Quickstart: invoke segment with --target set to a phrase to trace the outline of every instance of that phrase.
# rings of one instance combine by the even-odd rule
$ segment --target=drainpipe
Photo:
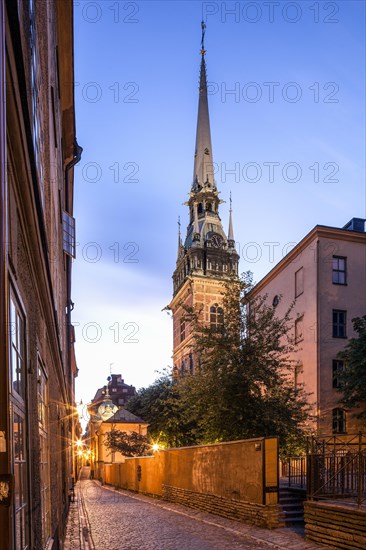
[[[317,405],[317,420],[316,418],[317,435],[319,435],[320,408],[320,348],[321,343],[320,340],[321,329],[320,324],[320,306],[319,301],[320,297],[319,288],[319,280],[320,276],[319,269],[319,259],[320,255],[319,248],[320,243],[318,238],[317,240],[316,245],[316,317],[317,321],[316,322],[316,361],[317,363],[316,367],[317,371],[317,389],[316,393]]]
[[[66,305],[67,348],[66,355],[66,372],[68,401],[71,411],[74,404],[74,387],[72,370],[71,365],[71,312],[74,306],[71,300],[71,278],[72,258],[66,254],[66,275],[67,279],[66,284],[67,288]],[[70,170],[81,160],[81,156],[83,149],[78,144],[75,138],[73,159],[65,166],[65,208],[66,212],[70,213],[70,206],[71,208],[69,193],[70,188],[69,175]],[[68,485],[70,481],[73,472],[74,450],[71,451],[71,456],[68,448],[66,457],[67,463],[68,479],[63,481]],[[71,432],[74,435],[74,421],[73,421]],[[68,434],[69,429],[69,425],[65,426]],[[66,500],[68,496],[68,490],[66,490]]]
[[[67,336],[67,365],[69,368],[69,373],[70,377],[69,382],[70,389],[72,385],[71,362],[71,344],[70,339],[71,317],[71,312],[73,309],[74,305],[71,300],[71,274],[72,260],[69,255],[66,255],[67,290],[66,320],[68,333]],[[66,212],[70,213],[69,182],[69,172],[81,159],[83,148],[79,146],[76,139],[75,139],[73,159],[66,165],[65,172],[65,208]]]

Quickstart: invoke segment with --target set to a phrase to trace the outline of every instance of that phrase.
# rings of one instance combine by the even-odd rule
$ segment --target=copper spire
[[[196,136],[196,142],[194,166],[193,184],[199,184],[202,186],[207,182],[214,186],[213,173],[214,175],[213,164],[212,151],[210,127],[208,103],[207,90],[207,79],[205,58],[204,39],[206,26],[203,20],[201,24],[202,30],[200,78],[198,112]]]

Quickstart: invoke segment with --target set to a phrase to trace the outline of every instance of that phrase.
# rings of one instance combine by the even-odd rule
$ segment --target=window
[[[346,311],[340,310],[333,310],[332,329],[332,334],[333,338],[346,338]]]
[[[75,259],[76,255],[75,238],[76,237],[75,228],[75,219],[66,212],[64,210],[63,215],[63,248],[66,253]]]
[[[192,353],[190,353],[189,358],[189,366],[190,374],[193,374],[194,369],[193,364],[193,358]]]
[[[295,274],[295,298],[302,294],[304,291],[304,287],[303,268],[300,268]]]
[[[303,317],[299,317],[295,322],[295,342],[296,344],[303,340]]]
[[[24,355],[25,351],[25,333],[24,316],[23,316],[18,303],[12,291],[10,294],[10,305],[9,324],[10,340],[11,354],[10,358],[11,370],[11,382],[12,392],[14,392],[24,400],[25,398],[25,359]]]
[[[41,503],[42,527],[42,536],[43,546],[46,546],[47,541],[51,534],[50,507],[50,469],[48,443],[48,394],[47,379],[43,367],[40,362],[38,365],[38,383],[37,388],[38,410],[39,431],[40,443],[40,469]]]
[[[347,258],[339,256],[333,256],[332,265],[332,280],[333,284],[346,285],[347,283]]]
[[[185,321],[182,317],[180,320],[180,341],[182,342],[185,338],[186,337],[185,332]]]
[[[29,524],[28,476],[28,469],[26,443],[27,439],[26,434],[26,373],[25,350],[26,335],[25,328],[25,318],[12,287],[9,294],[9,339],[10,357],[9,370],[10,384],[11,416],[12,454],[11,458],[14,480],[13,523],[15,541],[14,548],[24,550],[29,549]]]
[[[28,480],[27,471],[26,448],[25,421],[23,415],[14,412],[12,421],[13,429],[13,455],[14,477],[14,517],[15,543],[14,547],[21,550],[25,550],[29,548],[28,543]]]
[[[333,433],[346,433],[346,413],[343,409],[339,408],[335,408],[332,412],[332,421]]]
[[[297,364],[299,365],[295,365],[294,370],[294,388],[296,392],[301,386],[301,384],[300,379],[303,373],[303,365],[301,364]]]
[[[39,103],[40,78],[39,69],[40,66],[37,48],[36,29],[35,2],[34,0],[29,0],[30,32],[30,57],[31,95],[32,117],[32,133],[35,161],[42,204],[44,207],[44,177],[42,159],[42,149],[41,126]]]
[[[332,367],[332,387],[335,388],[339,388],[340,386],[340,382],[339,375],[342,371],[344,367],[344,362],[341,360],[333,360]]]
[[[210,309],[210,323],[211,329],[215,330],[217,331],[222,330],[224,322],[224,313],[222,308],[217,305],[219,304],[214,304]]]

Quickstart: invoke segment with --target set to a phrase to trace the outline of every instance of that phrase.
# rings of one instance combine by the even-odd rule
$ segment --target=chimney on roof
[[[365,222],[366,220],[361,218],[353,218],[342,228],[350,231],[365,232]]]

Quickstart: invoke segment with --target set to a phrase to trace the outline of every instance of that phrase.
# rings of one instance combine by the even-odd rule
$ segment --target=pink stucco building
[[[267,300],[278,308],[279,317],[284,313],[293,301],[294,303],[292,318],[295,339],[298,350],[294,355],[293,379],[295,384],[304,384],[306,391],[311,393],[309,400],[314,406],[314,412],[317,418],[316,427],[318,434],[345,433],[353,433],[360,429],[359,423],[353,416],[353,411],[345,411],[339,403],[337,372],[342,368],[342,364],[337,358],[337,353],[345,347],[349,338],[355,335],[352,326],[352,318],[366,314],[366,246],[365,219],[353,218],[343,229],[317,225],[252,289],[252,297],[268,294]]]

